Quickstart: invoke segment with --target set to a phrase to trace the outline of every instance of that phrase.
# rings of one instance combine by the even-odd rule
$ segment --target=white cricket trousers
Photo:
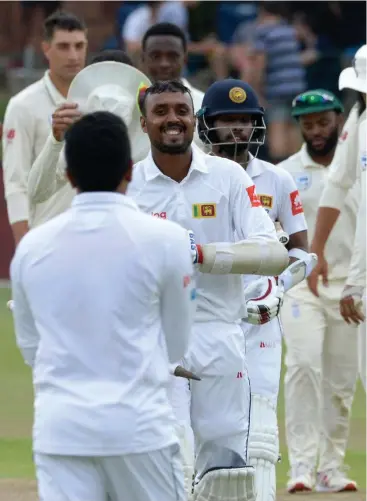
[[[365,392],[366,390],[366,379],[367,373],[366,375],[367,370],[366,365],[366,334],[367,336],[366,327],[366,322],[364,322],[358,326],[358,344],[359,366],[359,372],[361,381],[363,385]],[[363,312],[365,316],[367,316],[366,301],[366,296],[363,299]]]
[[[186,387],[179,378],[173,381],[171,401],[175,411],[176,415],[186,416],[187,421],[191,416],[191,424],[195,439],[195,451],[196,455],[195,468],[198,476],[213,467],[240,466],[247,463],[248,456],[248,440],[250,400],[249,382],[245,362],[245,354],[244,337],[240,325],[236,324],[213,322],[202,322],[194,325],[188,351],[183,361],[183,365],[194,372],[200,377],[202,381],[190,381],[191,410]],[[185,411],[181,408],[183,401],[189,410]]]
[[[339,303],[344,283],[340,282],[330,282],[327,288],[319,285],[319,298],[315,297],[309,290],[306,283],[287,292],[281,312],[283,326],[287,349],[286,356],[285,392],[286,434],[290,464],[294,467],[303,464],[313,471],[317,466],[317,457],[319,456],[318,471],[323,472],[331,469],[340,468],[343,464],[348,437],[350,412],[358,373],[358,356],[357,352],[358,332],[357,327],[348,325],[340,315]]]
[[[40,501],[186,501],[186,495],[184,491],[184,481],[178,444],[161,450],[140,454],[132,454],[123,456],[91,457],[61,456],[35,453],[34,456]]]

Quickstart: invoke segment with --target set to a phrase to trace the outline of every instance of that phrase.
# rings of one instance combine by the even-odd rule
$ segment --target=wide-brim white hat
[[[362,93],[367,93],[367,45],[363,45],[356,53],[353,62],[353,66],[346,68],[340,73],[339,80],[339,90],[346,89],[344,88],[351,89],[358,91]]]
[[[146,157],[150,149],[150,144],[148,136],[142,130],[140,123],[140,112],[137,100],[139,89],[143,86],[149,87],[151,83],[147,76],[132,66],[118,62],[108,61],[89,65],[77,74],[70,85],[67,101],[78,104],[81,113],[91,113],[97,111],[108,111],[114,113],[124,120],[127,126],[132,150],[132,159],[135,163]]]

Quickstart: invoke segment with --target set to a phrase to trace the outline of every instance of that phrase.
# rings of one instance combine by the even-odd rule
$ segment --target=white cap
[[[353,66],[347,68],[342,71],[339,77],[339,91],[346,88],[351,89],[358,91],[362,93],[367,93],[367,45],[363,45],[356,53],[353,62]]]
[[[140,86],[150,86],[151,82],[142,72],[129,65],[112,61],[106,61],[89,65],[76,75],[71,84],[68,92],[67,101],[77,103],[82,113],[89,113],[97,111],[109,111],[123,119],[127,127],[132,149],[132,159],[135,163],[146,157],[150,149],[149,137],[142,131],[140,123],[140,112],[137,102],[137,97]]]

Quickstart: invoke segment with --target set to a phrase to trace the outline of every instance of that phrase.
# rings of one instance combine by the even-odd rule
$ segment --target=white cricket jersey
[[[174,430],[174,416],[167,397],[169,374],[168,364],[180,360],[187,349],[194,311],[193,267],[190,247],[186,232],[176,224],[155,219],[140,212],[134,202],[128,197],[115,193],[86,193],[75,196],[71,209],[28,233],[19,244],[11,265],[15,328],[17,343],[27,363],[33,367],[33,380],[35,392],[33,448],[38,453],[88,456],[132,454],[161,449],[177,442]]]
[[[207,155],[194,146],[191,166],[187,177],[179,183],[164,175],[155,164],[151,154],[145,159],[134,166],[133,179],[129,186],[128,193],[136,202],[143,211],[159,218],[175,221],[185,228],[193,231],[197,244],[203,244],[221,242],[235,242],[235,232],[241,240],[261,239],[265,241],[277,239],[274,225],[256,196],[255,186],[242,167],[230,160]],[[214,275],[198,273],[197,280],[197,311],[195,320],[198,322],[211,321],[235,322],[246,315],[242,286],[241,275]]]
[[[298,152],[278,165],[286,170],[292,175],[299,190],[308,227],[309,240],[312,241],[315,229],[318,209],[321,197],[325,186],[328,181],[330,167],[326,167],[313,161],[309,155],[305,143]],[[325,251],[325,255],[329,265],[329,280],[343,280],[347,277],[347,272],[352,253],[354,237],[356,225],[356,217],[358,206],[358,200],[359,188],[357,184],[346,198],[342,213],[333,230],[327,243]],[[339,155],[341,151],[337,149],[335,155]],[[307,288],[307,282],[300,284]]]
[[[64,192],[69,190],[69,186],[64,186],[58,196],[49,198],[46,202],[37,204],[28,201],[28,176],[33,163],[41,151],[51,131],[51,115],[59,105],[65,102],[65,98],[61,95],[51,81],[48,70],[42,79],[31,85],[10,99],[4,118],[3,151],[3,169],[5,193],[9,220],[10,224],[25,220],[29,222],[29,226],[35,226],[59,213],[59,202]]]
[[[247,167],[246,171],[253,181],[255,185],[258,196],[263,206],[269,215],[273,222],[278,221],[284,230],[288,235],[307,230],[307,225],[298,189],[293,178],[287,171],[280,167],[256,158],[252,157]]]

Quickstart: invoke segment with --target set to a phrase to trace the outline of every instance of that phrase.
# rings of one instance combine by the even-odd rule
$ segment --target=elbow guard
[[[285,270],[289,263],[288,253],[284,246],[279,242],[275,240],[249,240],[232,244],[230,243],[214,243],[197,246],[200,256],[199,263],[199,269],[202,273],[221,274],[236,274],[273,276],[277,276]]]

